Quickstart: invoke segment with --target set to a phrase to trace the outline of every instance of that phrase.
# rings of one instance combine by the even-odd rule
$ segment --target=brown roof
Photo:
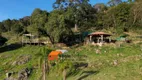
[[[88,35],[91,36],[98,36],[102,35],[106,37],[109,36],[110,36],[112,35],[107,33],[101,32],[94,32]]]

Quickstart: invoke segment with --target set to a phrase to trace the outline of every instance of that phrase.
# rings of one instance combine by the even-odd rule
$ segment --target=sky
[[[36,8],[40,8],[41,10],[45,10],[49,12],[53,10],[52,5],[55,1],[56,0],[0,0],[0,21],[2,21],[6,19],[17,19],[21,18],[25,16],[30,16],[34,9]],[[110,0],[90,0],[90,1],[89,3],[93,5],[97,3],[106,3]]]

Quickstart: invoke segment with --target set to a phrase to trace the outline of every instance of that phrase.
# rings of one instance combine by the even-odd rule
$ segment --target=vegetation
[[[12,77],[18,79],[17,74],[25,68],[32,69],[30,74],[28,76],[30,80],[83,80],[81,79],[90,80],[113,80],[117,79],[124,80],[141,80],[142,72],[142,53],[141,55],[142,49],[141,35],[142,33],[142,0],[129,0],[125,1],[117,0],[109,0],[108,4],[98,3],[93,5],[89,4],[89,0],[56,0],[54,4],[53,3],[54,10],[50,12],[36,8],[30,16],[26,16],[18,20],[12,19],[14,20],[8,19],[1,22],[0,23],[0,80],[4,80],[6,77],[5,73],[12,73]],[[122,42],[124,41],[119,41],[114,44],[112,43],[102,46],[102,47],[90,45],[83,45],[83,43],[78,44],[74,45],[76,40],[75,41],[76,36],[82,37],[83,36],[78,34],[83,33],[87,33],[97,31],[97,30],[112,33],[113,35],[112,39],[115,39],[127,32],[130,43]],[[30,33],[37,36],[41,39],[49,36],[49,39],[53,45],[57,43],[63,43],[67,44],[71,43],[73,45],[67,47],[68,52],[64,54],[56,61],[48,61],[48,54],[53,50],[59,49],[62,47],[52,46],[50,44],[42,46],[38,45],[37,46],[27,45],[21,45],[20,43],[22,35],[26,33]],[[74,43],[71,42],[74,41]]]
[[[1,33],[0,35],[0,46],[4,45],[7,41],[7,39],[5,37],[1,36]]]
[[[70,49],[68,53],[65,54],[74,56],[75,59],[76,57],[78,61],[78,62],[75,61],[68,61],[70,60],[64,61],[65,60],[58,61],[54,61],[58,64],[54,65],[52,64],[55,62],[49,63],[51,64],[50,71],[46,71],[50,73],[48,75],[46,74],[47,79],[54,80],[62,80],[63,78],[62,72],[66,69],[66,76],[67,80],[82,79],[85,75],[87,76],[83,78],[92,80],[93,79],[97,79],[104,80],[104,78],[107,80],[107,79],[111,80],[118,79],[124,80],[127,79],[132,80],[134,79],[141,80],[141,70],[142,66],[141,62],[142,58],[141,52],[142,44],[140,43],[135,45],[133,44],[123,44],[119,47],[120,46],[111,46],[97,47],[89,45],[87,46],[81,46],[77,48]],[[32,74],[30,75],[29,79],[31,80],[35,80],[42,79],[42,72],[44,68],[39,68],[39,60],[42,61],[41,64],[45,64],[44,60],[46,59],[44,58],[39,58],[43,56],[37,56],[38,53],[39,55],[39,51],[42,52],[41,50],[45,49],[45,47],[40,46],[26,46],[15,50],[7,51],[1,53],[0,56],[0,64],[3,66],[0,66],[0,72],[1,76],[0,80],[3,80],[5,77],[5,73],[8,72],[14,71],[16,75],[20,70],[21,70],[24,68],[33,68]],[[27,63],[19,65],[14,65],[12,64],[16,61],[20,61],[21,58],[18,58],[21,56],[31,56],[31,58]],[[100,53],[96,53],[96,50],[100,50]],[[78,59],[79,57],[85,58],[85,59]],[[49,51],[47,54],[50,52],[50,49],[46,49]],[[87,65],[89,66],[85,67],[87,63]],[[44,65],[40,65],[43,67],[44,67]],[[79,62],[79,61],[80,60],[81,61],[83,62]]]
[[[74,31],[72,31],[72,28],[74,28],[78,30],[76,31],[83,32],[90,30],[97,30],[106,29],[108,30],[113,28],[114,30],[117,29],[124,29],[122,28],[132,29],[137,28],[137,29],[141,28],[142,24],[141,19],[142,18],[141,13],[142,13],[141,6],[141,1],[139,0],[134,1],[130,0],[124,2],[120,0],[110,0],[108,3],[108,5],[106,5],[102,3],[94,4],[96,5],[92,6],[88,3],[88,0],[65,0],[67,1],[61,0],[56,0],[56,2],[52,5],[54,6],[54,10],[49,13],[49,12],[42,10],[41,10],[38,8],[34,10],[31,16],[27,17],[27,16],[19,20],[15,20],[15,19],[12,20],[8,19],[1,22],[0,23],[0,31],[3,33],[10,32],[10,34],[15,34],[19,36],[25,33],[31,33],[37,35],[50,37],[51,42],[54,43],[59,42],[63,42],[63,40],[65,40],[69,41],[68,37],[72,35]]]

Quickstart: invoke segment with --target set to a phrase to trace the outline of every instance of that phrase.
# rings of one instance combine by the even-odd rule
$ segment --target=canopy
[[[89,35],[89,36],[93,36],[100,37],[102,35],[105,37],[110,36],[112,35],[107,33],[101,32],[94,32],[90,34]]]

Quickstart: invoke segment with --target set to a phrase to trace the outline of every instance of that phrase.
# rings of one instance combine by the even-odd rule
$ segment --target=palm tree
[[[42,76],[43,74],[42,78],[44,78],[41,80],[46,80],[46,76],[47,70],[49,73],[49,68],[48,61],[47,57],[49,52],[51,51],[49,50],[44,47],[43,46],[40,50],[40,51],[37,55],[39,58],[39,68],[43,69],[42,70]]]

